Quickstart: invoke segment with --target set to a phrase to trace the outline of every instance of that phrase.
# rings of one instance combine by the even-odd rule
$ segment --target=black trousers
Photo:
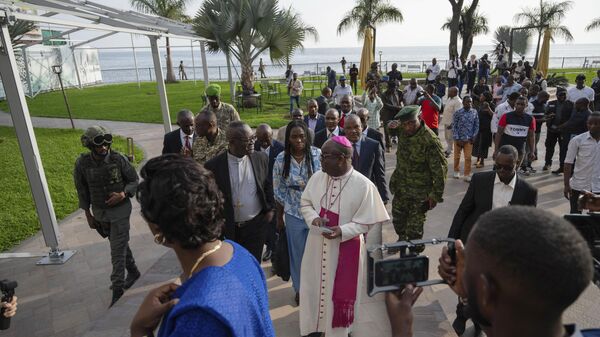
[[[560,168],[563,168],[569,141],[568,136],[560,133],[548,132],[547,137],[545,143],[546,150],[545,159],[545,165],[552,165],[552,160],[555,150],[557,143],[559,147],[559,158]]]
[[[239,225],[235,223],[234,233],[231,239],[245,248],[255,257],[260,265],[264,243],[265,245],[265,231],[267,224],[265,218],[265,214],[261,213],[254,218]]]
[[[274,251],[276,247],[275,247],[277,240],[277,235],[278,235],[276,230],[277,216],[277,212],[276,212],[271,222],[266,224],[265,233],[265,244],[268,250]]]

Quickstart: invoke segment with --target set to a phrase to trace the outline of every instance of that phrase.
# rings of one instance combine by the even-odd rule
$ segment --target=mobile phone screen
[[[417,256],[417,257],[389,260],[378,261],[375,265],[375,283],[376,287],[394,286],[422,282],[428,280],[428,265],[429,259],[425,256]]]

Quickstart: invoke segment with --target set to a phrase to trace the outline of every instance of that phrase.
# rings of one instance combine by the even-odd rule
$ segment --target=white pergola
[[[132,11],[123,11],[90,1],[58,0],[34,0],[16,1],[0,0],[0,76],[2,80],[30,186],[46,245],[51,251],[37,264],[62,264],[75,252],[69,251],[61,251],[59,247],[60,242],[57,222],[39,152],[14,52],[9,34],[8,26],[17,19],[72,28],[60,34],[65,35],[84,30],[99,31],[103,34],[70,47],[73,51],[78,46],[105,38],[118,33],[136,34],[149,37],[165,132],[171,132],[171,123],[167,97],[158,45],[158,38],[165,37],[190,40],[192,44],[198,41],[200,45],[204,79],[205,84],[209,83],[204,42],[208,40],[198,37],[193,31],[191,25],[160,17],[152,16]],[[36,10],[36,14],[27,13],[26,10]]]

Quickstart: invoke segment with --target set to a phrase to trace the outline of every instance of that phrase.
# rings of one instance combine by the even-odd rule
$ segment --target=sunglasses
[[[113,138],[111,134],[105,134],[103,135],[99,135],[93,138],[93,144],[97,146],[100,146],[106,144],[112,144],[113,140]]]

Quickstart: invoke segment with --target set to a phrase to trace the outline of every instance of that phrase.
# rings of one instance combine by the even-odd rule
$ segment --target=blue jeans
[[[309,231],[308,227],[304,220],[292,215],[285,213],[285,222],[288,246],[290,261],[290,272],[292,280],[292,284],[295,292],[299,292],[300,282],[300,275],[302,259]]]
[[[293,110],[293,105],[294,101],[295,101],[298,108],[300,108],[299,99],[300,101],[300,96],[290,96],[290,114]]]

